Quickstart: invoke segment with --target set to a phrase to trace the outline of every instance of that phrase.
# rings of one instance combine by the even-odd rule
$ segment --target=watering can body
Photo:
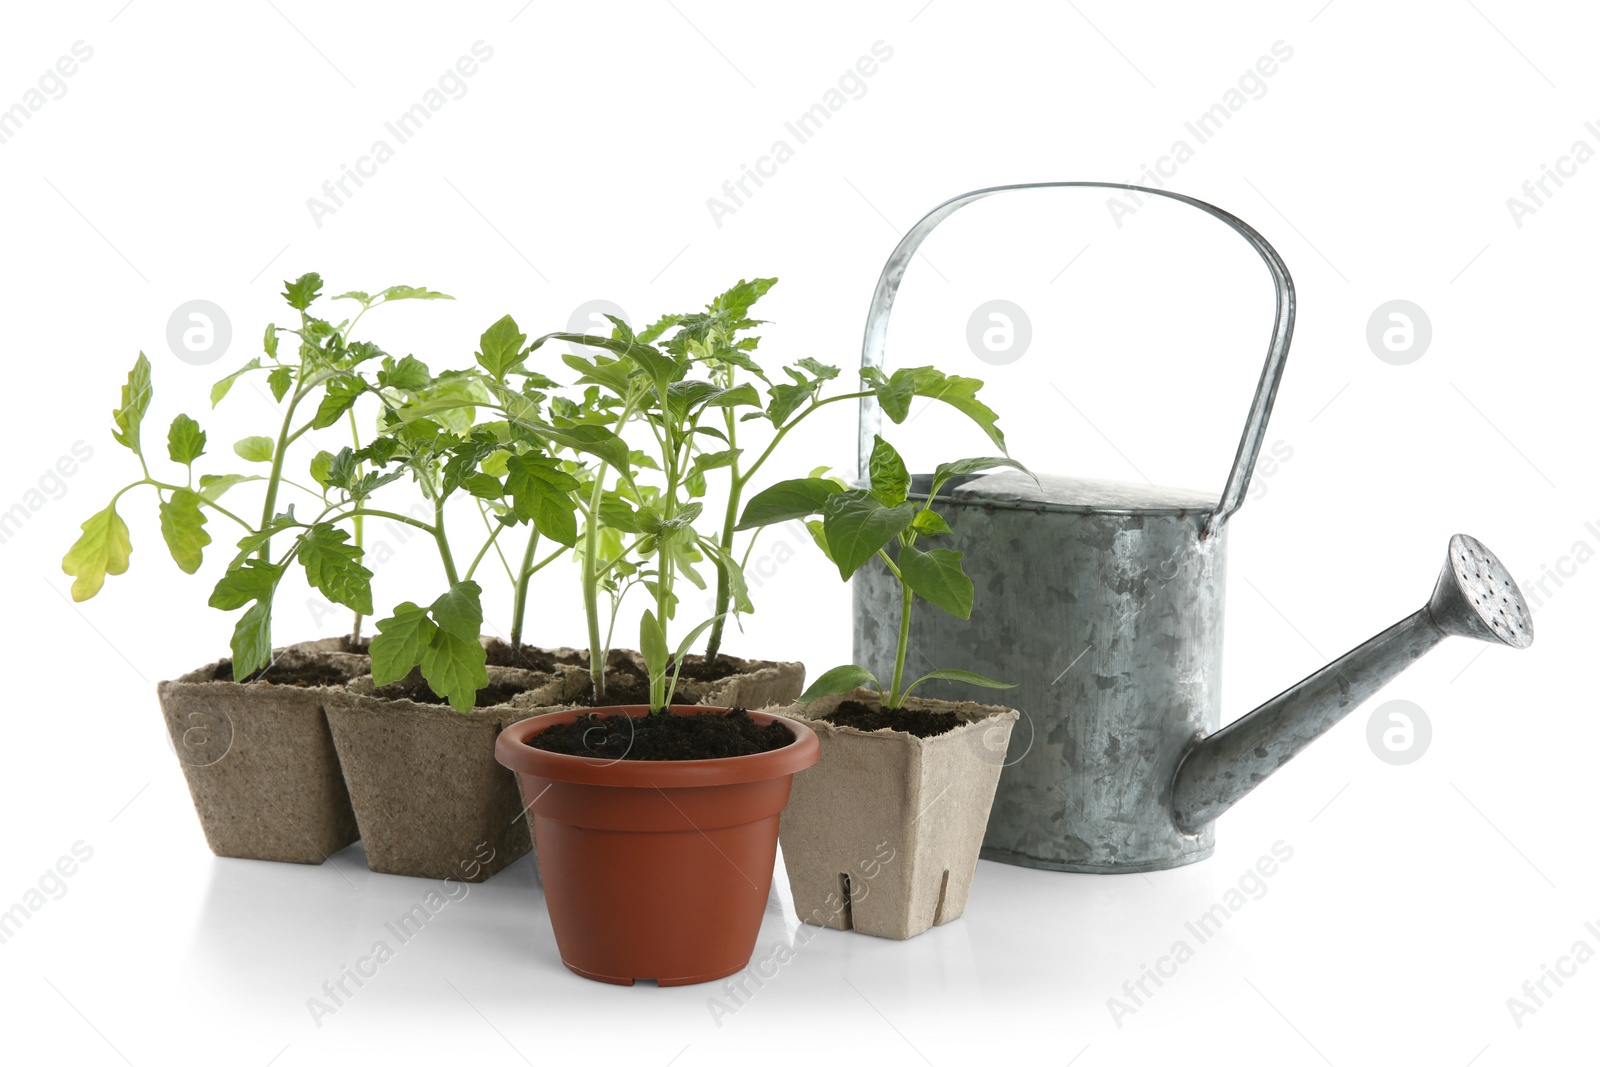
[[[1191,492],[1039,475],[1039,486],[1019,472],[977,476],[941,493],[939,509],[956,531],[952,540],[978,593],[970,621],[932,610],[915,613],[909,644],[913,674],[951,665],[1017,684],[1002,697],[1023,715],[1014,729],[983,845],[983,857],[1031,867],[1087,872],[1148,871],[1191,863],[1211,853],[1214,837],[1210,823],[1191,833],[1176,825],[1172,804],[1173,771],[1193,741],[1218,730],[1227,530],[1201,536],[1217,498]],[[880,563],[859,571],[854,591],[856,661],[875,671],[892,665],[897,646],[898,589]],[[973,697],[954,683],[928,683],[928,695]]]
[[[1162,869],[1202,860],[1214,849],[1214,819],[1448,635],[1526,648],[1533,639],[1528,608],[1509,573],[1479,541],[1457,534],[1427,605],[1220,730],[1227,523],[1244,501],[1287,357],[1295,313],[1294,285],[1280,256],[1260,234],[1224,210],[1170,191],[1093,181],[995,187],[964,194],[935,208],[906,233],[883,269],[871,303],[863,343],[862,366],[882,368],[890,310],[907,266],[928,233],[955,210],[996,193],[1067,188],[1117,188],[1186,203],[1218,219],[1253,246],[1267,267],[1278,298],[1267,354],[1229,475],[1220,495],[1009,471],[951,480],[938,501],[977,594],[969,621],[931,610],[914,614],[907,647],[912,675],[952,666],[1016,684],[1005,699],[1022,714],[1013,732],[985,837],[984,858],[1054,870],[1119,874]],[[854,576],[855,662],[886,677],[897,654],[899,587],[881,561],[871,561]],[[864,475],[882,415],[871,396],[861,400],[859,468]],[[944,681],[930,683],[929,695],[973,699],[971,687]],[[930,478],[917,476],[910,496],[926,498]]]

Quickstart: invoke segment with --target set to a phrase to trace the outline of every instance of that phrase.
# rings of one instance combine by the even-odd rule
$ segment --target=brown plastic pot
[[[779,750],[739,757],[685,761],[604,760],[538,750],[525,743],[546,728],[575,721],[591,709],[574,709],[532,717],[508,726],[496,739],[496,759],[518,774],[534,825],[538,863],[556,941],[564,966],[583,978],[630,986],[638,979],[655,979],[661,986],[693,984],[725,977],[745,968],[753,951],[773,876],[780,814],[787,803],[793,775],[818,761],[817,736],[803,723],[766,713],[749,712],[759,724],[777,721],[794,733],[795,742]],[[727,708],[674,704],[670,712],[682,715],[722,712]],[[646,706],[604,708],[602,714],[647,715]]]

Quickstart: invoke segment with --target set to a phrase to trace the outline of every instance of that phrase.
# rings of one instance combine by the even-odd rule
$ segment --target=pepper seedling
[[[745,529],[792,519],[806,519],[814,540],[847,582],[868,560],[879,559],[899,585],[901,604],[896,655],[887,691],[874,673],[859,665],[841,665],[825,672],[798,698],[801,703],[867,686],[877,689],[884,711],[903,710],[907,697],[922,683],[938,680],[956,681],[991,689],[1009,689],[1015,686],[960,669],[938,668],[905,685],[904,676],[914,599],[919,598],[962,619],[970,618],[974,597],[973,583],[961,568],[962,553],[953,549],[917,547],[920,539],[949,535],[953,529],[933,507],[939,492],[952,478],[1000,467],[1027,469],[1009,457],[979,457],[938,465],[921,506],[909,499],[911,480],[900,454],[880,436],[875,436],[869,464],[868,488],[851,488],[834,479],[815,477],[780,482],[752,498],[737,528]]]

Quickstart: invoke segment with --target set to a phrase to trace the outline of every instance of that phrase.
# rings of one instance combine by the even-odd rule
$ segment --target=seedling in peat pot
[[[848,581],[867,561],[878,557],[900,585],[901,607],[895,663],[887,691],[874,673],[858,665],[842,665],[825,672],[798,698],[802,703],[868,686],[878,690],[884,711],[901,711],[909,694],[925,682],[948,679],[990,689],[1013,689],[1015,684],[997,681],[962,669],[936,669],[905,685],[904,675],[914,598],[918,597],[964,620],[970,617],[974,596],[973,583],[961,568],[962,553],[953,549],[919,549],[918,540],[951,534],[951,526],[932,508],[939,492],[951,478],[1003,466],[1029,472],[1009,456],[972,458],[938,465],[921,507],[909,499],[911,480],[901,456],[883,438],[876,437],[869,462],[869,488],[845,488],[835,480],[816,477],[777,483],[752,499],[739,528],[804,517],[816,543]]]

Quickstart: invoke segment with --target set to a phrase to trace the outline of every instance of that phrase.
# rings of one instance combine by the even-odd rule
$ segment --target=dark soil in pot
[[[556,673],[560,668],[587,664],[587,655],[571,648],[547,649],[529,645],[515,647],[498,638],[484,640],[488,666],[513,667],[546,673]]]
[[[280,660],[270,663],[245,679],[235,679],[231,659],[223,659],[216,664],[212,680],[220,682],[240,682],[245,685],[260,682],[299,687],[344,686],[350,679],[349,670],[323,660],[294,661]]]
[[[725,713],[686,716],[666,713],[637,717],[588,713],[570,723],[553,726],[532,738],[527,744],[540,750],[606,759],[643,760],[692,760],[726,758],[772,751],[793,743],[794,734],[779,722],[757,723],[744,708],[734,708]]]
[[[900,731],[920,738],[931,738],[947,733],[963,725],[963,720],[954,712],[906,708],[889,712],[855,700],[845,700],[833,711],[820,717],[822,721],[867,732],[887,729]]]
[[[419,669],[414,669],[401,681],[373,689],[372,695],[383,700],[406,700],[421,704],[448,705],[448,700],[434,693],[423,677]],[[509,679],[492,677],[489,685],[477,691],[474,702],[476,708],[485,708],[504,703],[536,686],[525,679]]]

